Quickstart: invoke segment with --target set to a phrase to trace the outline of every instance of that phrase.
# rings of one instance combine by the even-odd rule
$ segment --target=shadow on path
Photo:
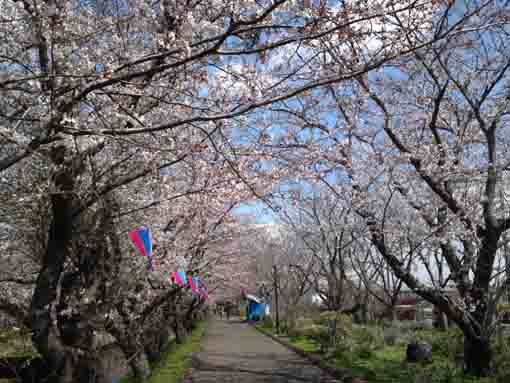
[[[294,383],[310,382],[315,383],[334,383],[338,382],[324,372],[296,354],[254,330],[249,325],[238,320],[224,321],[216,320],[210,327],[202,345],[202,351],[194,357],[191,374],[185,383],[281,383],[285,382]]]

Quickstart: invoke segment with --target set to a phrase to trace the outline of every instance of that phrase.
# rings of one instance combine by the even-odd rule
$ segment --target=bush
[[[358,345],[362,349],[373,351],[383,348],[385,344],[384,339],[384,329],[377,327],[361,327],[353,331],[355,340]]]
[[[354,348],[355,344],[353,343],[351,339],[347,339],[342,342],[336,345],[335,352],[335,357],[339,359],[351,358]]]
[[[352,319],[350,316],[337,313],[333,311],[328,311],[320,314],[319,319],[315,321],[316,324],[329,328],[329,322],[332,320],[336,320],[337,337],[341,338],[343,337],[352,335],[353,324]]]
[[[288,334],[290,337],[295,338],[304,337],[312,340],[320,345],[321,351],[323,351],[326,349],[329,342],[329,335],[327,327],[315,324],[310,325],[305,327],[291,329]]]
[[[449,334],[445,333],[438,336],[436,336],[432,337],[430,344],[431,344],[433,353],[436,354],[447,357],[449,356],[451,351],[451,347],[450,345],[452,341],[452,339],[447,335]]]
[[[306,318],[298,318],[295,322],[295,328],[302,328],[307,327],[314,324],[314,322],[312,319]]]
[[[508,343],[508,339],[500,339],[496,341],[493,347],[494,358],[493,363],[493,375],[497,383],[503,383],[510,382],[510,344]]]
[[[328,329],[326,327],[312,324],[312,325],[303,328],[298,330],[298,332],[304,336],[305,336],[316,339],[327,337],[328,333]]]
[[[262,318],[261,324],[263,328],[271,329],[275,326],[274,325],[273,321],[271,317],[266,315],[263,319]]]
[[[381,321],[380,323],[380,327],[384,329],[395,329],[399,331],[401,333],[409,333],[413,331],[416,331],[417,327],[416,322],[412,321]]]
[[[373,350],[369,347],[365,345],[361,345],[356,348],[356,355],[361,359],[370,359],[373,355]]]
[[[425,320],[416,322],[411,322],[412,324],[411,329],[414,331],[426,330],[430,330],[434,329],[434,324],[432,320],[428,319]]]
[[[459,348],[462,348],[463,339],[462,332],[457,328],[452,328],[447,331],[421,331],[414,334],[414,338],[425,341],[431,344],[432,348],[434,354],[439,355],[445,357],[454,357],[457,352]]]
[[[407,333],[403,332],[399,329],[394,327],[391,327],[383,330],[382,329],[383,333],[384,343],[389,346],[393,346],[399,344],[403,344],[407,343],[408,339],[409,338]]]

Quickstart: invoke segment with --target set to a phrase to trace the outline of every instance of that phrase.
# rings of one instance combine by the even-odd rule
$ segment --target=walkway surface
[[[310,382],[315,383],[335,383],[339,382],[301,357],[257,331],[247,324],[236,321],[224,321],[216,320],[210,326],[205,337],[202,342],[202,351],[195,356],[190,376],[186,379],[187,383],[279,383],[285,382],[294,383]]]

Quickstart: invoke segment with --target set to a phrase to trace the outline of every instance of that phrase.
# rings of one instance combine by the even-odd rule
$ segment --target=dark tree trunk
[[[138,347],[130,347],[127,353],[130,367],[131,367],[133,372],[134,378],[136,382],[143,382],[149,376],[151,372],[148,359],[143,349],[142,345],[138,345]]]
[[[33,332],[33,342],[41,356],[47,361],[50,368],[57,376],[62,377],[61,381],[66,381],[65,377],[69,374],[69,363],[64,346],[59,338],[59,332],[56,325],[56,319],[53,313],[57,297],[57,290],[64,263],[68,255],[72,237],[72,213],[73,203],[71,191],[74,185],[74,179],[70,171],[63,170],[55,176],[55,186],[59,191],[51,196],[52,218],[49,234],[47,250],[42,260],[42,267],[38,277],[32,299],[30,310],[31,327]]]
[[[464,341],[464,363],[466,372],[472,375],[480,377],[489,376],[492,358],[492,352],[489,339],[484,337],[477,337],[465,336]]]
[[[176,319],[173,327],[175,335],[175,339],[177,344],[181,344],[183,343],[186,336],[186,332],[184,327],[181,322],[181,318],[177,315],[176,314]]]
[[[57,167],[52,177],[54,191],[51,195],[51,208],[52,218],[49,229],[47,246],[41,262],[41,267],[33,294],[30,309],[30,322],[33,333],[32,338],[34,344],[40,354],[45,360],[54,377],[51,381],[56,381],[64,383],[73,382],[78,360],[77,354],[73,352],[73,343],[88,343],[84,340],[85,334],[76,334],[76,329],[80,328],[82,324],[64,322],[59,315],[58,289],[61,282],[65,261],[69,258],[73,240],[74,220],[74,209],[77,205],[74,192],[75,181],[81,170],[84,159],[100,151],[104,145],[99,144],[88,149],[80,155],[66,159],[66,146],[58,146],[53,149],[51,155],[53,162]]]
[[[135,336],[131,336],[131,335],[124,332],[125,336],[119,344],[132,370],[133,375],[136,382],[143,382],[150,374],[150,368],[148,359],[144,349],[143,345],[136,341]]]

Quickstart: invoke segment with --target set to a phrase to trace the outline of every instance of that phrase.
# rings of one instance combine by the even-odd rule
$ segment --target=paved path
[[[300,383],[306,382],[315,383],[337,383],[337,381],[301,357],[252,328],[247,324],[236,321],[226,321],[216,320],[210,326],[202,343],[202,351],[196,355],[191,373],[186,382],[199,383]]]

